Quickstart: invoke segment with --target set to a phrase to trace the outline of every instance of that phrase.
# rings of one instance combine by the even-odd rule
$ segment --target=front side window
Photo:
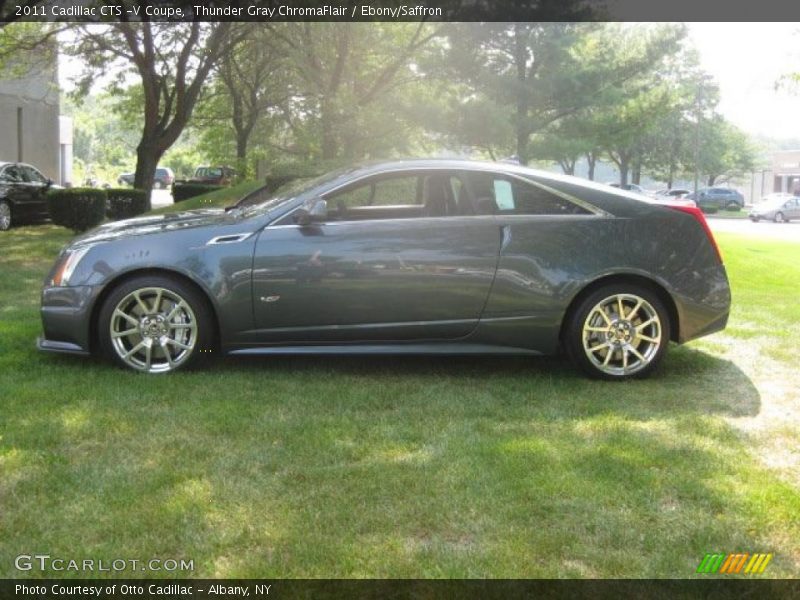
[[[19,167],[22,171],[23,177],[25,181],[36,183],[46,183],[46,178],[36,169],[27,165]]]

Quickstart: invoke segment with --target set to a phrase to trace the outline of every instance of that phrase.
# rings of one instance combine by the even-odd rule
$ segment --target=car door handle
[[[510,244],[512,239],[510,225],[504,225],[500,227],[501,233],[501,241],[500,252],[502,253]]]

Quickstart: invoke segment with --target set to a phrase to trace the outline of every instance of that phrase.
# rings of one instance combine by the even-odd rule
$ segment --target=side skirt
[[[368,355],[372,354],[393,355],[521,355],[538,356],[542,353],[533,350],[522,348],[481,344],[457,343],[437,343],[433,344],[388,344],[318,345],[273,346],[263,347],[242,348],[226,351],[230,355]]]

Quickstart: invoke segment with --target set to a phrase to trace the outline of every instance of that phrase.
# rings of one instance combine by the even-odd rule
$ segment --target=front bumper
[[[93,286],[75,286],[73,287],[45,287],[42,291],[40,312],[43,326],[43,335],[37,339],[37,348],[43,351],[88,355],[91,349],[91,325],[92,309],[100,289]]]

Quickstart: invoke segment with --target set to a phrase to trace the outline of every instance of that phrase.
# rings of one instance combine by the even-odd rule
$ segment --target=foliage
[[[149,194],[143,190],[127,188],[112,188],[106,190],[107,198],[107,209],[106,214],[109,219],[116,220],[131,218],[147,212],[151,209]]]
[[[177,203],[198,196],[221,189],[226,186],[193,183],[175,182],[172,187],[173,202]]]
[[[47,204],[50,216],[53,222],[76,232],[83,232],[101,223],[105,219],[107,195],[105,190],[90,188],[70,188],[50,190],[47,195]]]
[[[77,25],[75,39],[64,48],[70,55],[83,57],[87,65],[78,89],[86,93],[99,74],[114,73],[113,87],[117,90],[123,89],[128,78],[135,75],[140,83],[129,95],[130,99],[140,98],[141,102],[135,105],[141,124],[141,136],[136,148],[137,157],[134,186],[149,192],[152,188],[156,168],[162,156],[177,140],[187,125],[213,66],[222,54],[229,50],[233,25],[227,22],[213,23],[177,23],[151,22],[133,23],[126,21],[113,23]]]
[[[317,177],[335,169],[348,165],[350,161],[336,160],[323,160],[317,161],[287,163],[279,163],[271,166],[265,179],[265,183],[268,190],[272,192],[289,183],[298,179]]]

